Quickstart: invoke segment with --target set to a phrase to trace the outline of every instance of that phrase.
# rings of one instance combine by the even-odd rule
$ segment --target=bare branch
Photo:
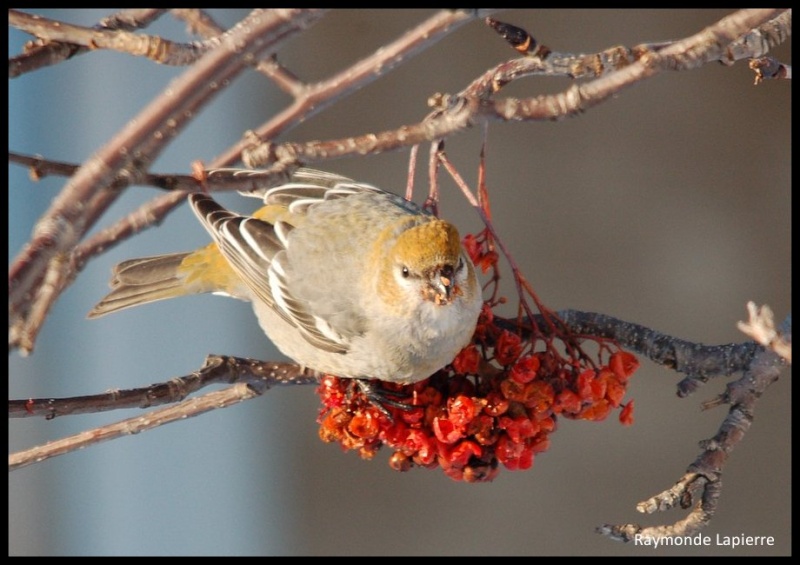
[[[692,490],[702,489],[702,496],[686,517],[672,524],[646,527],[637,524],[605,525],[597,528],[596,532],[617,541],[628,542],[636,542],[640,544],[655,545],[654,541],[669,537],[690,535],[697,532],[708,524],[713,516],[721,491],[722,484],[720,480],[711,481],[695,473],[687,473],[670,489],[638,505],[637,511],[652,513],[655,509],[664,510],[672,508],[678,503],[684,504],[691,496]]]
[[[137,56],[143,56],[161,64],[179,66],[190,65],[205,53],[219,45],[219,39],[215,38],[206,41],[180,44],[159,37],[131,33],[123,30],[109,30],[95,27],[89,28],[56,21],[36,15],[31,15],[15,10],[9,10],[9,23],[18,28],[46,41],[53,41],[80,46],[86,49],[109,49]]]
[[[54,175],[69,177],[79,170],[80,165],[46,159],[40,156],[23,155],[9,151],[9,162],[29,167],[30,177],[37,181],[47,176]],[[194,176],[174,174],[170,175],[149,173],[144,175],[139,182],[140,185],[150,186],[161,189],[171,191],[179,190],[186,191],[192,191],[201,189],[200,183]],[[120,182],[120,189],[126,183]],[[216,189],[212,187],[211,190],[221,190],[221,188]],[[231,182],[227,178],[225,182]]]
[[[372,82],[426,49],[475,18],[475,14],[463,11],[444,10],[431,17],[386,46],[326,80],[306,86],[290,106],[253,131],[255,139],[268,142],[298,123],[318,113],[339,99]],[[246,166],[255,168],[270,163],[252,148],[254,137],[247,137],[214,160],[219,166],[231,163],[242,154]],[[406,142],[404,146],[415,145]],[[267,156],[270,150],[266,147]]]
[[[611,316],[595,313],[587,313],[570,310],[558,311],[559,316],[573,332],[579,335],[590,335],[612,339],[627,349],[645,356],[652,361],[687,376],[677,386],[678,397],[687,397],[708,380],[716,376],[730,376],[737,372],[747,370],[756,352],[761,349],[759,345],[750,341],[737,344],[717,345],[708,346],[670,336],[641,325],[619,320]]]
[[[52,398],[17,400],[9,401],[9,418],[43,417],[50,419],[62,416],[102,412],[112,410],[134,408],[147,408],[181,401],[191,394],[207,386],[215,384],[229,384],[241,382],[252,386],[268,386],[294,384],[308,384],[317,382],[317,375],[293,363],[266,362],[228,356],[208,355],[202,368],[190,375],[172,378],[168,381],[136,389],[116,390],[101,394],[60,399]]]
[[[42,301],[35,309],[42,314],[46,313],[65,286],[46,295],[36,290],[51,261],[60,254],[68,253],[118,195],[119,191],[105,190],[123,179],[134,184],[152,162],[193,116],[219,92],[219,85],[230,80],[245,68],[251,57],[256,57],[307,26],[322,15],[318,11],[289,11],[263,12],[256,11],[235,26],[224,38],[219,48],[210,52],[168,87],[164,95],[155,99],[110,142],[100,150],[75,173],[34,229],[34,235],[12,264],[9,271],[10,324],[9,347],[18,347],[26,354],[32,350],[41,320],[32,320],[33,305]],[[63,274],[59,279],[64,286],[73,279],[76,273]]]
[[[254,68],[273,80],[282,90],[295,97],[300,95],[303,85],[293,74],[275,61],[274,57],[257,61]],[[170,11],[175,17],[185,20],[191,32],[198,34],[208,39],[222,34],[226,31],[221,27],[209,16],[201,10],[193,9],[174,9]]]
[[[505,72],[485,75],[482,82],[475,81],[471,95],[485,96],[498,90],[506,83],[520,76],[564,76],[572,78],[600,77],[630,65],[650,53],[661,53],[665,48],[679,42],[671,41],[644,43],[631,48],[616,46],[595,54],[558,53],[539,43],[524,30],[487,17],[486,22],[517,50],[528,57],[507,63],[508,68]],[[728,66],[741,59],[759,57],[768,52],[770,48],[785,41],[791,33],[791,10],[787,10],[731,43],[718,61]],[[676,63],[669,66],[670,70],[687,70]]]
[[[86,53],[90,49],[72,43],[54,42],[40,39],[26,45],[24,54],[9,59],[9,78],[14,78],[28,72],[59,63],[76,55]],[[99,30],[130,30],[145,27],[162,15],[165,10],[161,9],[135,9],[131,10],[124,10],[102,20],[92,29]]]
[[[177,405],[151,411],[143,415],[114,423],[9,455],[9,471],[13,470],[57,456],[126,435],[134,434],[198,415],[219,408],[225,408],[245,400],[259,396],[275,385],[310,384],[318,382],[318,375],[294,364],[261,362],[247,359],[210,355],[200,370],[188,376],[171,379],[169,382],[140,389],[116,391],[105,394],[67,399],[46,399],[10,402],[11,417],[42,416],[51,419],[57,416],[135,407],[144,408],[180,401]],[[232,387],[183,401],[188,394],[214,383],[233,383]]]
[[[678,504],[685,509],[695,504],[693,510],[685,519],[668,526],[643,527],[637,524],[607,525],[598,528],[597,532],[617,540],[629,542],[636,540],[636,536],[656,539],[668,536],[691,535],[707,524],[715,512],[722,490],[721,477],[729,456],[741,441],[753,422],[755,405],[767,388],[777,380],[784,365],[783,360],[775,352],[758,346],[753,353],[752,359],[741,378],[727,385],[726,392],[714,400],[703,404],[704,409],[724,404],[730,404],[729,411],[714,437],[700,443],[702,451],[695,461],[688,466],[686,474],[671,488],[637,505],[637,511],[649,513],[671,509]],[[784,322],[784,330],[791,335],[791,317]],[[700,500],[695,503],[698,489],[701,495]]]
[[[193,35],[197,35],[208,38],[220,35],[225,31],[207,12],[201,9],[185,8],[170,9],[170,14],[177,19],[186,23],[188,32]]]
[[[712,61],[730,61],[732,55],[725,48],[735,40],[780,14],[782,10],[741,10],[689,38],[668,44],[658,51],[644,51],[634,63],[581,85],[574,85],[562,93],[525,99],[507,98],[493,100],[486,97],[512,80],[531,74],[552,73],[554,69],[545,65],[536,57],[498,65],[456,95],[437,95],[430,100],[438,108],[422,122],[386,131],[341,139],[301,143],[265,144],[245,150],[244,161],[250,168],[275,164],[305,163],[340,158],[344,156],[380,153],[448,137],[486,120],[525,121],[557,120],[583,112],[617,94],[626,88],[666,70],[690,70]],[[586,55],[577,55],[559,65],[564,74],[572,74]],[[276,132],[265,135],[259,131],[259,138],[270,139]],[[769,48],[770,42],[765,40],[759,44],[761,49]],[[770,41],[777,37],[770,35]]]
[[[199,415],[214,409],[227,407],[261,394],[247,384],[240,383],[223,390],[210,393],[198,398],[187,400],[177,405],[155,410],[147,414],[90,430],[17,453],[9,455],[9,470],[15,470],[56,456],[127,435],[136,434],[172,422]]]
[[[574,85],[561,94],[524,99],[507,98],[487,103],[480,108],[486,118],[506,120],[554,120],[581,113],[619,93],[624,89],[665,70],[691,70],[713,61],[730,62],[732,55],[725,49],[731,42],[780,14],[782,10],[741,10],[723,19],[702,31],[686,39],[672,43],[657,52],[645,53],[633,64],[582,85]],[[768,44],[761,44],[761,48],[768,48]]]
[[[791,34],[792,9],[784,11],[774,18],[751,31],[730,44],[726,50],[725,58],[721,62],[729,65],[738,60],[749,58],[761,58],[773,47],[786,41]]]

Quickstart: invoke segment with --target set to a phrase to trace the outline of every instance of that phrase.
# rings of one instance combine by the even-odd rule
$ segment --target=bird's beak
[[[444,265],[433,273],[429,283],[433,292],[433,300],[438,305],[444,305],[449,303],[452,297],[455,283],[454,276],[454,268],[450,265]]]

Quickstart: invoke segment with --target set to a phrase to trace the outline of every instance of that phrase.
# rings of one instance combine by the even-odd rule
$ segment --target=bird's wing
[[[328,322],[309,311],[307,302],[296,298],[287,280],[286,261],[286,238],[293,227],[285,222],[278,222],[274,225],[256,218],[244,216],[228,211],[206,194],[196,193],[189,196],[190,203],[195,213],[217,244],[222,254],[257,297],[298,330],[309,343],[322,350],[340,353],[348,352],[350,337],[334,329]]]

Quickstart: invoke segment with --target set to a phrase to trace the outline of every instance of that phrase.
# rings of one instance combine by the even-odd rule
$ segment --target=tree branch
[[[637,511],[644,513],[669,510],[677,506],[692,509],[687,517],[671,525],[644,527],[638,524],[606,525],[597,528],[597,532],[616,540],[628,542],[634,541],[636,537],[655,538],[693,534],[708,524],[716,511],[722,490],[722,474],[729,457],[751,426],[757,401],[770,385],[777,381],[784,364],[782,358],[773,351],[757,346],[741,378],[728,384],[726,392],[714,400],[704,403],[703,407],[708,408],[724,404],[730,404],[729,411],[713,438],[700,442],[702,452],[687,468],[686,474],[672,487],[637,505]],[[791,336],[791,317],[787,317],[781,330]]]
[[[217,94],[221,83],[231,80],[246,67],[249,57],[257,57],[307,26],[320,17],[321,13],[314,11],[255,11],[235,26],[222,41],[219,48],[211,51],[171,85],[122,130],[116,137],[93,156],[76,172],[35,227],[33,236],[10,266],[9,273],[10,326],[9,345],[29,354],[32,350],[35,338],[53,302],[77,273],[62,271],[57,278],[59,286],[45,294],[38,287],[47,271],[55,268],[66,269],[71,263],[58,260],[60,256],[70,253],[79,240],[94,224],[99,217],[116,199],[120,192],[108,189],[121,179],[134,184],[151,163],[195,114]]]
[[[730,62],[733,55],[725,49],[733,41],[780,15],[782,10],[741,10],[685,40],[670,43],[658,51],[645,51],[635,62],[581,85],[574,85],[562,93],[525,99],[507,98],[493,100],[486,97],[499,87],[524,76],[543,73],[553,74],[555,67],[545,66],[536,58],[505,63],[494,68],[456,95],[436,95],[431,102],[438,108],[421,122],[391,130],[334,140],[276,144],[268,143],[248,149],[244,154],[245,164],[250,167],[261,167],[273,164],[305,163],[340,158],[347,155],[380,153],[448,137],[487,120],[514,121],[533,121],[556,120],[581,113],[614,96],[626,88],[666,70],[690,70],[712,61]],[[560,64],[563,73],[572,75],[587,55],[560,55],[568,61]],[[762,54],[774,42],[787,36],[782,34],[757,43],[757,53]],[[736,57],[744,57],[750,51],[735,49]]]
[[[40,38],[33,42],[27,44],[22,55],[9,59],[9,78],[14,78],[26,73],[34,71],[44,67],[57,64],[74,56],[89,52],[89,48],[72,43],[45,40],[44,38]],[[121,11],[104,19],[95,26],[93,30],[131,30],[145,27],[162,15],[165,10],[161,9],[134,9]],[[12,10],[9,14],[9,21],[11,24],[13,18]],[[25,18],[36,18],[25,14]]]

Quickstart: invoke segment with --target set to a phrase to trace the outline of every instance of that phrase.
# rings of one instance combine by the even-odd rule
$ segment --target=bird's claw
[[[394,419],[386,406],[390,406],[402,410],[407,411],[414,410],[415,406],[389,398],[390,392],[383,389],[380,385],[380,381],[361,379],[354,379],[361,392],[373,406],[374,406],[393,423]]]

